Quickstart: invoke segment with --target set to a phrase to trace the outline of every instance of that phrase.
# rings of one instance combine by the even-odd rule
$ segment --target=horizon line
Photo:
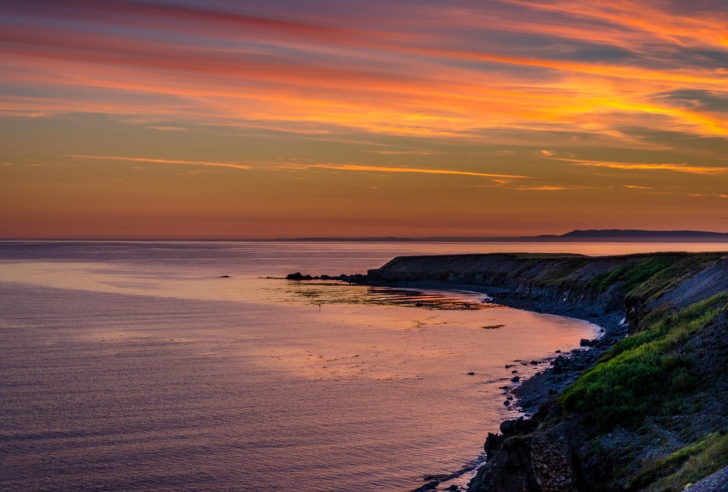
[[[728,242],[728,232],[685,230],[604,229],[595,229],[581,230],[577,229],[561,234],[472,236],[434,236],[412,237],[390,236],[364,236],[358,237],[336,236],[284,237],[262,238],[214,238],[128,237],[105,237],[101,238],[87,237],[16,237],[0,238],[0,242],[167,242],[324,242],[328,241],[337,242],[491,242],[521,241],[526,242],[550,241],[559,242],[612,242],[616,241],[633,242],[663,242],[672,239],[689,239],[693,242]],[[641,234],[634,236],[624,235],[602,236],[596,235],[590,236],[570,235],[579,232],[614,233],[636,233]],[[649,234],[656,234],[652,238]]]

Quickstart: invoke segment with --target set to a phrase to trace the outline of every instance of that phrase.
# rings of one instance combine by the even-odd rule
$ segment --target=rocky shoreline
[[[378,286],[469,290],[487,293],[497,303],[517,308],[587,320],[604,328],[603,337],[582,343],[589,348],[547,358],[550,367],[519,384],[504,387],[505,404],[518,404],[529,417],[502,422],[500,434],[488,434],[484,447],[488,458],[469,485],[468,492],[680,490],[697,482],[695,490],[727,490],[720,479],[728,464],[728,383],[723,376],[728,369],[728,253],[659,253],[608,257],[588,257],[577,255],[508,254],[399,257],[365,275],[328,277],[350,283]],[[717,482],[720,488],[704,488]]]
[[[624,322],[624,313],[609,313],[597,315],[589,310],[579,306],[567,306],[561,303],[545,302],[506,293],[493,295],[493,302],[514,308],[584,320],[601,328],[600,336],[593,340],[581,340],[581,349],[575,349],[568,353],[545,357],[538,363],[545,364],[547,368],[524,380],[517,386],[506,391],[516,396],[515,403],[528,418],[534,415],[542,405],[551,400],[577,379],[583,372],[594,365],[602,354],[628,333],[628,325]]]
[[[532,431],[536,427],[534,418],[542,407],[553,406],[557,397],[585,371],[594,366],[601,355],[628,334],[628,326],[624,321],[624,313],[612,312],[597,314],[589,308],[546,299],[535,299],[516,293],[474,285],[416,281],[407,283],[394,282],[388,287],[403,287],[432,290],[447,290],[480,292],[489,296],[493,303],[517,309],[584,320],[601,328],[599,336],[592,340],[581,340],[581,347],[565,353],[556,352],[539,360],[527,361],[516,361],[503,367],[507,371],[518,373],[514,368],[529,365],[545,368],[524,379],[514,375],[510,384],[502,387],[504,404],[524,415],[503,421],[500,427],[500,435],[489,434],[484,444],[485,454],[492,457],[507,438]],[[442,482],[448,481],[438,477],[412,492],[432,491]],[[351,283],[367,283],[365,279],[357,277],[345,279]],[[457,474],[473,470],[469,467]],[[462,489],[454,487],[450,489],[454,492]]]
[[[483,286],[429,281],[391,282],[386,287],[402,287],[429,290],[443,290],[479,292],[487,295],[493,303],[517,309],[578,319],[597,325],[602,329],[599,337],[593,340],[582,340],[580,349],[575,349],[567,353],[557,353],[546,356],[537,361],[528,361],[523,363],[547,368],[508,387],[503,387],[505,397],[514,396],[511,405],[522,410],[528,416],[535,414],[541,406],[571,383],[584,371],[595,364],[600,355],[628,334],[628,326],[625,322],[625,314],[619,312],[595,313],[591,308],[543,299],[535,299],[498,288],[491,289]],[[344,276],[334,277],[347,283],[371,285],[364,276]],[[312,277],[305,280],[315,280],[322,277]],[[509,364],[504,369],[511,369]],[[380,282],[372,285],[382,285]]]

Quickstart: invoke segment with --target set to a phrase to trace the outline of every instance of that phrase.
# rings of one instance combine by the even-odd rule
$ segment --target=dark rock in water
[[[507,400],[503,402],[503,405],[506,406],[510,406],[510,401]]]
[[[484,449],[487,456],[492,456],[496,452],[500,451],[505,440],[504,435],[500,434],[489,433],[484,444]]]
[[[533,360],[529,363],[532,365],[538,365],[539,363],[538,361],[534,360]]]
[[[412,492],[425,492],[429,491],[434,490],[436,489],[440,482],[438,481],[433,481],[418,488],[413,490]]]
[[[518,382],[520,381],[520,377],[519,376],[515,376],[511,378],[511,382]]]
[[[507,386],[503,386],[499,387],[499,389],[508,390],[509,388],[509,386],[505,385]]]
[[[471,376],[475,375],[475,372],[468,372],[467,374]]]
[[[559,354],[559,353],[563,352],[560,350],[556,350],[555,353]]]
[[[219,278],[230,278],[230,276],[228,275],[223,275],[219,276]]]
[[[500,324],[496,324],[492,325],[486,325],[481,328],[485,329],[498,329],[503,327],[506,325]]]
[[[588,347],[593,345],[594,342],[591,340],[585,339],[581,339],[580,342],[580,346],[584,347]]]
[[[518,370],[512,370],[511,373],[514,374],[518,373]]]
[[[299,272],[295,272],[297,273],[290,274],[286,276],[286,280],[302,281],[303,280],[311,280],[315,278],[308,274],[304,275]]]
[[[415,302],[415,307],[423,307],[424,305],[423,303],[417,302],[416,304]]]
[[[506,363],[505,368],[508,369],[515,366],[514,364],[507,364]]]

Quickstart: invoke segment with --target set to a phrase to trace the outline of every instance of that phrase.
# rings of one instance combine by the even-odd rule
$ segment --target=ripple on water
[[[467,309],[422,309],[411,304],[474,302],[469,295],[375,291],[346,286],[313,286],[328,290],[320,295],[337,302],[311,303],[291,293],[281,282],[243,275],[246,263],[235,257],[226,263],[195,267],[190,261],[139,262],[137,249],[134,262],[102,262],[90,268],[62,263],[35,271],[32,262],[19,262],[0,272],[0,341],[4,355],[0,359],[0,452],[4,458],[0,489],[10,490],[408,490],[422,485],[424,476],[453,473],[481,455],[483,438],[510,412],[502,407],[502,389],[512,375],[503,367],[515,359],[532,361],[558,349],[567,351],[595,332],[591,324],[504,308]],[[230,273],[216,292],[215,274]],[[523,377],[536,367],[518,368]],[[33,271],[21,283],[23,268]],[[498,324],[504,326],[486,331],[482,326]],[[186,276],[167,273],[186,268]],[[341,263],[335,270],[348,271]]]

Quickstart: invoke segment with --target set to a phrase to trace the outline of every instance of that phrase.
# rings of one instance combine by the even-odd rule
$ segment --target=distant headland
[[[555,236],[555,238],[573,240],[577,239],[588,240],[634,240],[638,239],[655,240],[672,240],[676,238],[696,240],[716,240],[723,241],[728,240],[728,233],[684,230],[674,231],[629,230],[613,229],[605,230],[575,230],[560,236]],[[544,238],[550,236],[538,236]]]

